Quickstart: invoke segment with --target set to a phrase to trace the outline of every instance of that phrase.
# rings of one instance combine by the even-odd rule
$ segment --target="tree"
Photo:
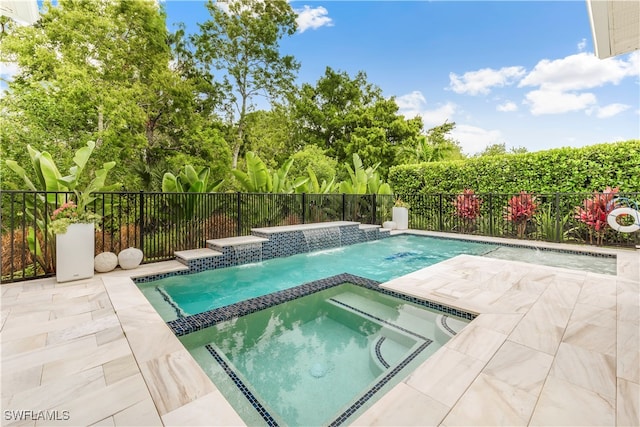
[[[292,36],[297,28],[296,15],[286,0],[233,0],[225,2],[216,2],[209,0],[206,5],[212,19],[200,24],[201,32],[193,36],[193,41],[196,47],[196,58],[204,69],[223,71],[219,77],[226,94],[222,106],[226,119],[235,129],[231,144],[232,152],[232,166],[235,170],[244,139],[247,114],[255,109],[255,97],[264,96],[270,100],[278,99],[285,93],[291,90],[299,64],[289,55],[279,55],[279,40],[286,35]]]
[[[389,167],[397,162],[396,156],[402,151],[401,147],[414,144],[422,130],[422,122],[418,119],[405,120],[398,112],[398,107],[394,99],[383,98],[381,89],[369,83],[364,72],[359,72],[352,78],[345,72],[337,72],[327,66],[324,74],[315,85],[303,84],[298,94],[291,100],[294,119],[296,123],[297,133],[294,137],[294,144],[302,145],[313,144],[325,150],[328,156],[335,158],[340,163],[349,162],[353,154],[359,154],[366,163],[380,163],[379,172],[385,177]]]
[[[2,60],[14,62],[21,69],[9,84],[1,105],[5,113],[2,119],[2,147],[20,152],[29,143],[36,143],[55,153],[63,164],[70,164],[72,151],[90,140],[96,140],[96,148],[92,161],[101,162],[120,158],[114,175],[131,188],[140,186],[140,177],[133,171],[151,169],[154,165],[182,150],[181,138],[193,132],[194,116],[197,112],[194,82],[170,68],[172,53],[163,11],[154,0],[102,0],[90,1],[60,0],[54,3],[48,0],[44,4],[41,20],[33,26],[15,28],[2,39]]]
[[[506,144],[504,143],[498,144],[499,143],[487,145],[484,150],[479,153],[475,155],[475,157],[490,156],[500,155],[507,154],[519,154],[528,152],[525,147],[514,147],[508,150],[506,148]]]
[[[458,142],[447,136],[455,127],[455,122],[450,123],[446,122],[441,125],[430,128],[426,135],[426,139],[422,140],[417,150],[417,156],[420,161],[433,162],[458,159],[462,158],[461,150]]]

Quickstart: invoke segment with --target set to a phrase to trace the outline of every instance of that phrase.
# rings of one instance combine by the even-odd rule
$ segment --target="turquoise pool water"
[[[268,260],[263,262],[207,271],[185,276],[175,276],[144,284],[138,284],[142,291],[166,321],[178,318],[175,308],[166,303],[168,298],[181,310],[183,316],[195,314],[312,281],[342,273],[349,273],[382,282],[401,276],[461,254],[482,255],[499,247],[495,245],[452,240],[435,239],[411,235],[402,235],[385,239],[315,252]]]
[[[448,341],[449,337],[438,334],[436,319],[443,314],[376,291],[349,284],[343,284],[195,332],[179,338],[229,401],[249,425],[260,425],[273,421],[279,425],[300,426],[328,425],[336,420],[353,420],[367,407]],[[467,324],[469,320],[454,318],[449,322],[459,322],[458,330]],[[225,364],[234,371],[235,380],[224,370]]]

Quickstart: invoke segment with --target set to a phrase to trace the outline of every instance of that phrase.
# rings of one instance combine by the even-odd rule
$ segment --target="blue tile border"
[[[340,274],[269,294],[253,298],[223,307],[170,321],[166,323],[177,336],[183,336],[212,326],[218,323],[258,311],[320,291],[346,283],[350,283],[380,292],[422,306],[469,320],[473,320],[477,316],[475,314],[456,309],[432,302],[385,289],[380,287],[380,282],[362,277],[346,273]]]
[[[429,308],[442,307],[463,315],[459,316],[472,320],[476,315],[451,308],[384,289],[379,286],[380,282],[347,273],[343,273],[288,289],[206,312],[174,320],[167,323],[176,335],[180,336],[206,328],[220,322],[242,316],[327,289],[347,283],[353,284]],[[386,374],[329,424],[329,426],[340,426],[345,422],[424,350],[434,342],[428,338],[330,297],[332,302],[343,306],[382,323],[398,329],[419,339],[422,343],[394,368]],[[234,371],[209,343],[205,347],[211,355],[220,365],[239,390],[263,419],[270,427],[279,425],[274,418]],[[384,335],[375,343],[375,354],[382,365],[387,369],[391,367],[381,354],[381,346],[385,339]]]
[[[206,345],[205,347],[211,355],[219,364],[246,398],[247,398],[253,407],[265,421],[268,426],[278,426],[278,424],[266,409],[238,376],[236,374],[233,370],[216,351],[211,345]]]

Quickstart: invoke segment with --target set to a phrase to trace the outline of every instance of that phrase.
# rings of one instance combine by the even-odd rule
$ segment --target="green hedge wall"
[[[428,193],[458,193],[467,188],[471,188],[477,193],[514,193],[522,190],[538,193],[601,191],[608,186],[619,187],[621,192],[640,192],[640,140],[631,140],[626,142],[601,144],[579,148],[562,148],[530,153],[481,157],[464,160],[395,166],[391,168],[388,181],[396,194]]]

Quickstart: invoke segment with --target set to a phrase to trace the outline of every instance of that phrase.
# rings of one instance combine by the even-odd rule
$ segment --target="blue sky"
[[[299,31],[281,42],[282,53],[293,54],[301,64],[297,82],[314,84],[323,75],[326,66],[354,75],[361,70],[366,72],[369,82],[379,86],[387,97],[394,96],[406,117],[423,116],[426,129],[441,124],[446,120],[457,122],[453,136],[461,143],[465,154],[473,154],[493,143],[506,143],[507,148],[523,146],[532,151],[565,146],[576,147],[598,143],[640,138],[640,52],[603,60],[595,58],[586,2],[579,1],[489,1],[290,1],[291,5],[298,14]],[[184,22],[191,33],[197,31],[197,24],[210,17],[202,1],[166,0],[164,4],[170,31],[174,22]]]

